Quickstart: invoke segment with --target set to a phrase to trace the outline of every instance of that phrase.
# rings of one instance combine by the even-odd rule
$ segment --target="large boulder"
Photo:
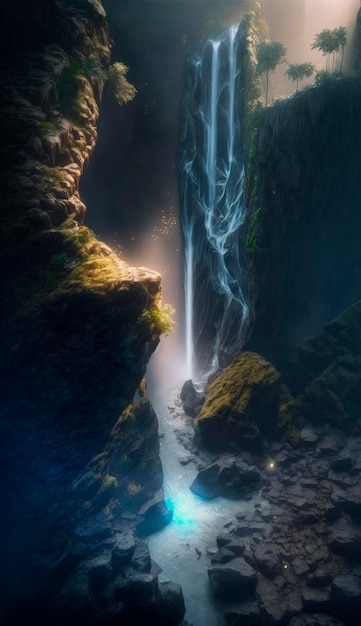
[[[207,385],[206,394],[206,399],[195,421],[196,430],[202,441],[207,445],[214,448],[230,447],[239,446],[249,448],[263,448],[267,441],[286,434],[290,434],[295,409],[294,400],[283,383],[281,375],[272,364],[256,353],[246,352],[236,356],[231,365],[226,368]]]

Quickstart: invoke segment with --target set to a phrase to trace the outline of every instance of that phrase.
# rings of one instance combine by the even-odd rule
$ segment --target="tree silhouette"
[[[340,68],[340,72],[342,72],[344,56],[344,51],[347,41],[347,31],[345,27],[340,27],[334,30],[336,30],[336,36],[338,43],[339,47],[341,47],[341,55]]]
[[[275,70],[278,64],[285,61],[286,49],[282,43],[273,41],[263,41],[258,45],[256,54],[257,60],[257,66],[256,70],[259,75],[265,74],[266,78],[266,107],[268,103],[269,77],[270,72]]]
[[[311,49],[319,49],[326,58],[326,70],[329,71],[329,67],[331,55],[332,53],[332,70],[335,71],[335,53],[341,51],[340,71],[342,71],[342,67],[344,54],[344,49],[347,42],[347,31],[345,27],[340,27],[332,30],[326,29],[317,34],[312,45]]]
[[[300,64],[289,64],[285,74],[289,79],[296,83],[296,90],[298,90],[299,81],[303,79],[312,75],[314,71],[314,66],[310,63],[302,63]]]

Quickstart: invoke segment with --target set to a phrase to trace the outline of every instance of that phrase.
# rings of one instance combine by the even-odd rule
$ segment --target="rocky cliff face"
[[[12,622],[14,608],[27,614],[30,607],[40,624],[45,609],[44,594],[54,599],[54,591],[88,553],[83,544],[96,539],[98,554],[102,553],[98,542],[105,539],[114,550],[123,515],[131,513],[131,528],[166,518],[162,493],[162,472],[158,454],[157,420],[147,403],[123,412],[133,399],[161,331],[157,322],[161,305],[160,275],[145,268],[130,268],[83,225],[85,207],[78,194],[79,179],[95,145],[98,104],[111,54],[105,12],[99,0],[27,1],[8,7],[2,36],[6,51],[2,61],[1,76],[3,140],[0,150],[3,158],[1,211],[2,283],[1,348],[2,412],[1,423],[1,546],[5,557],[1,570],[1,608]],[[89,595],[89,567],[84,568],[84,593]],[[76,531],[86,518],[87,531]],[[153,591],[157,590],[155,574],[152,578]],[[121,412],[115,431],[110,432]]]
[[[360,156],[361,156],[359,107],[361,98],[361,85],[350,78],[341,81],[331,80],[326,85],[303,92],[264,111],[252,159],[248,191],[250,209],[248,229],[249,293],[254,318],[253,333],[247,347],[257,351],[279,364],[287,353],[308,334],[317,330],[343,309],[360,297],[359,271],[361,258],[359,239],[361,228],[359,205]]]

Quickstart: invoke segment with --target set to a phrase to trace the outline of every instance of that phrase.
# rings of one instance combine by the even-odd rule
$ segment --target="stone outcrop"
[[[160,275],[146,268],[131,268],[83,224],[85,209],[79,195],[79,179],[95,146],[99,101],[111,55],[105,12],[99,0],[21,0],[5,10],[0,82],[2,95],[2,187],[0,240],[2,248],[1,273],[2,299],[0,364],[2,385],[1,440],[0,448],[1,498],[0,544],[2,549],[0,621],[13,624],[16,617],[34,622],[73,623],[64,617],[69,609],[90,624],[101,618],[112,620],[124,610],[123,620],[132,619],[132,593],[141,589],[156,611],[168,611],[173,599],[180,607],[178,591],[158,586],[156,574],[148,568],[141,572],[141,580],[130,570],[128,583],[122,569],[119,587],[126,589],[108,614],[97,594],[93,595],[93,582],[101,580],[101,595],[107,580],[119,574],[113,561],[127,559],[126,555],[110,558],[125,527],[144,534],[169,521],[170,513],[164,508],[156,416],[146,400],[129,408],[161,333],[161,300]],[[60,592],[62,608],[57,618],[55,595]]]

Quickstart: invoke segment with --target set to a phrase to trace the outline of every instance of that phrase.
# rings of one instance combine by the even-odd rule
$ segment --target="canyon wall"
[[[119,574],[125,562],[132,573],[131,561],[135,548],[134,532],[145,533],[170,520],[163,499],[157,419],[146,398],[130,406],[144,375],[146,366],[164,328],[161,299],[160,275],[146,268],[131,268],[84,225],[85,207],[78,194],[79,179],[93,151],[97,137],[98,107],[109,70],[110,44],[105,12],[99,0],[48,1],[28,0],[7,8],[1,34],[4,52],[1,65],[2,132],[1,263],[2,305],[1,320],[1,481],[1,548],[4,556],[0,570],[1,588],[1,618],[13,623],[14,617],[56,623],[74,619],[91,623],[100,607],[89,587],[96,564],[90,562],[95,552],[107,570],[106,581]],[[133,536],[123,561],[112,567],[112,554],[123,535],[124,526]],[[142,572],[149,577],[159,606],[161,593],[148,558]],[[62,587],[66,590],[54,615],[55,598]],[[109,618],[107,604],[113,602],[111,594],[102,606],[105,620]]]

